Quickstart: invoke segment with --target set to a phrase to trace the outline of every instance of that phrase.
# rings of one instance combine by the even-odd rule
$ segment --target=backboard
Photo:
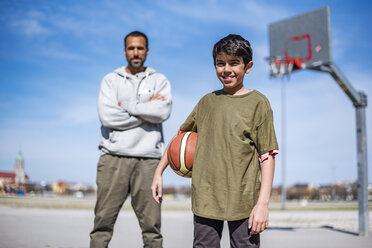
[[[328,6],[300,15],[270,24],[269,27],[270,57],[269,59],[271,75],[274,76],[280,76],[288,74],[297,69],[315,69],[320,66],[329,64],[331,62],[330,27],[330,14],[329,7]]]

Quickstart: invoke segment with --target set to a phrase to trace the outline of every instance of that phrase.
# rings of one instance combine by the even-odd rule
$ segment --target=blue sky
[[[39,1],[5,1],[0,1],[0,69],[1,77],[0,100],[0,171],[12,171],[17,153],[21,149],[24,155],[26,171],[32,182],[61,180],[94,184],[98,157],[99,123],[96,107],[100,82],[103,76],[126,63],[123,53],[123,36],[133,30],[141,30],[149,36],[150,52],[146,64],[165,74],[171,82],[174,101],[172,116],[163,124],[167,143],[200,98],[205,94],[221,87],[215,75],[211,53],[212,45],[221,38],[231,33],[239,34],[251,41],[254,52],[254,67],[245,80],[246,87],[259,90],[267,96],[272,105],[279,145],[282,141],[281,98],[281,79],[270,79],[265,58],[269,55],[268,24],[328,5],[331,11],[332,51],[334,61],[356,89],[363,91],[372,99],[372,74],[371,70],[372,34],[369,23],[372,4],[368,1],[255,1],[240,0],[232,1],[145,1]],[[356,151],[355,110],[348,98],[328,74],[304,70],[294,73],[287,83],[287,143],[287,184],[302,182],[320,184],[357,179]],[[164,175],[164,185],[188,185],[191,180],[182,178],[167,168]],[[367,110],[368,158],[371,162],[372,112],[370,105]],[[278,154],[274,185],[281,185],[281,158]],[[370,161],[368,181],[372,181],[372,167]]]

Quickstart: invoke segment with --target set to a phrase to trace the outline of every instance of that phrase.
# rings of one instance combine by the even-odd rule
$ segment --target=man
[[[114,225],[121,207],[130,193],[131,203],[139,222],[145,247],[162,247],[162,236],[160,232],[161,221],[160,214],[160,206],[153,200],[150,188],[155,170],[164,149],[162,130],[162,124],[170,115],[172,102],[170,84],[166,77],[153,69],[143,66],[149,51],[147,36],[137,30],[128,34],[124,39],[124,53],[128,63],[127,67],[121,67],[105,76],[102,81],[98,101],[98,111],[101,124],[101,137],[99,147],[102,153],[98,162],[97,175],[97,199],[95,210],[94,228],[90,234],[91,240],[90,247],[107,247],[112,237]]]

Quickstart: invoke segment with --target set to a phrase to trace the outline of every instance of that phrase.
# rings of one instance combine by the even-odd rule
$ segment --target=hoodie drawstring
[[[145,78],[140,82],[140,85],[138,91],[138,95],[140,95],[144,93],[143,90],[144,92],[144,88],[147,83],[149,75],[149,72],[146,72]]]

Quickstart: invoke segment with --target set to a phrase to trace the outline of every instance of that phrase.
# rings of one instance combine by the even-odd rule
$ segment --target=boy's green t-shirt
[[[238,220],[249,217],[250,213],[257,201],[260,189],[260,165],[258,157],[267,152],[278,148],[273,122],[273,114],[268,99],[262,94],[255,90],[243,95],[234,96],[226,94],[222,89],[208,94],[203,97],[180,128],[181,130],[198,132],[198,136],[194,160],[192,178],[192,209],[194,214],[202,217],[221,220]]]

